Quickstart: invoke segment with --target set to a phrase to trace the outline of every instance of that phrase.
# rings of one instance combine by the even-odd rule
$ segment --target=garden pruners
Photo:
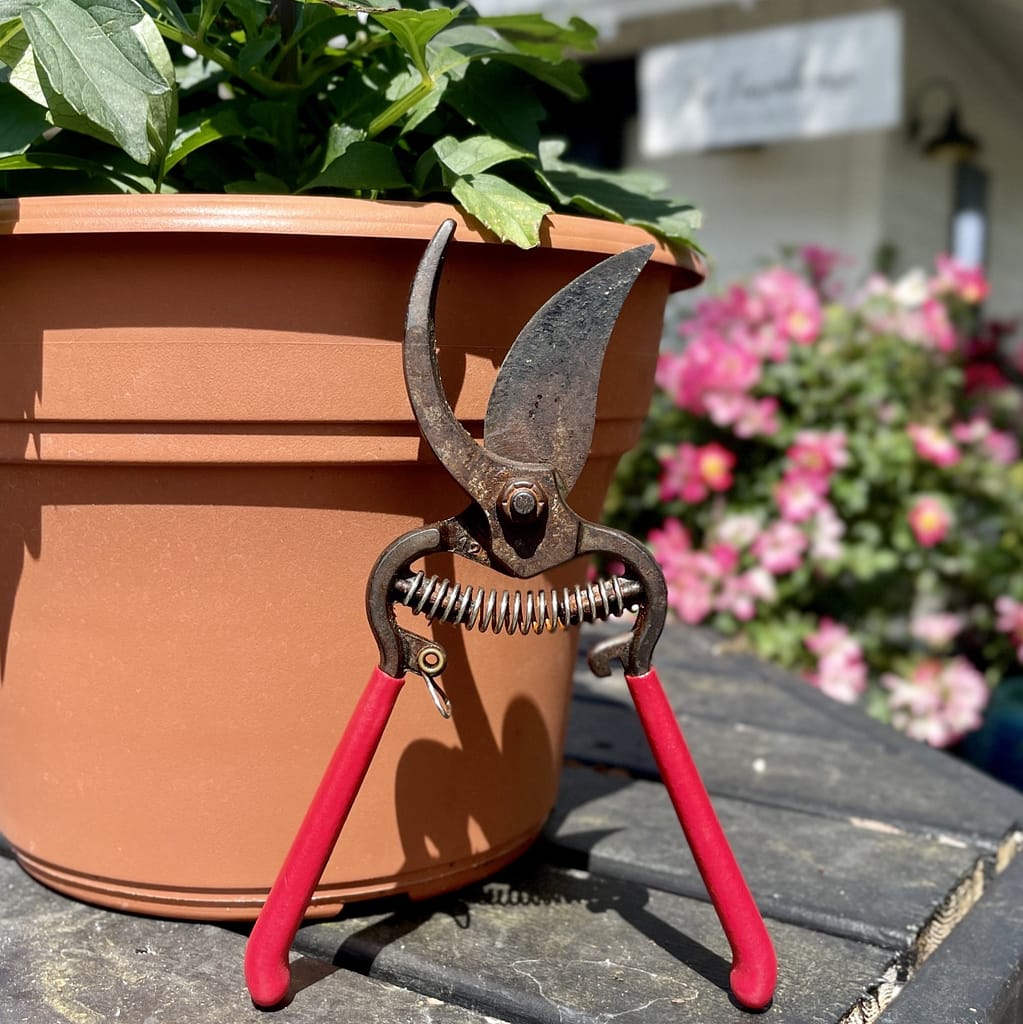
[[[498,632],[541,632],[636,611],[631,631],[596,645],[589,654],[590,667],[598,676],[610,675],[612,660],[619,660],[665,785],[733,952],[731,987],[736,999],[751,1010],[765,1007],[773,995],[777,965],[771,941],[719,823],[651,661],[667,613],[664,576],[644,546],[627,534],[580,518],[566,500],[584,466],[592,440],[601,363],[621,307],[652,252],[652,245],[612,256],[580,276],[551,298],[521,331],[497,374],[485,417],[483,443],[477,443],[455,418],[442,387],[435,348],[434,312],[444,254],[456,224],[446,220],[430,242],[416,274],[409,299],[403,352],[406,389],[425,440],[471,500],[459,515],[403,534],[385,549],[369,576],[367,613],[381,656],[341,739],[249,939],[245,962],[246,978],[254,1003],[265,1008],[283,1004],[290,992],[289,948],[361,785],[408,671],[422,676],[438,709],[447,717],[453,712],[439,681],[447,660],[441,645],[398,626],[394,607],[401,604],[430,619]],[[558,591],[488,591],[430,577],[410,568],[418,559],[435,552],[449,552],[523,580],[585,555],[600,555],[624,565],[622,574]]]

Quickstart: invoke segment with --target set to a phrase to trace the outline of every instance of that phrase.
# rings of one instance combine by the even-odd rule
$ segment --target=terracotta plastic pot
[[[106,906],[183,918],[254,918],[377,655],[364,615],[365,580],[380,549],[403,530],[460,511],[467,499],[422,444],[402,385],[400,344],[408,288],[425,243],[451,207],[315,198],[149,196],[36,198],[0,202],[0,272],[3,278],[0,396],[0,828],[28,872],[55,889]],[[443,681],[455,707],[452,721],[440,719],[419,679],[411,677],[316,897],[314,914],[331,914],[345,901],[393,891],[434,892],[483,876],[519,853],[534,839],[554,802],[576,642],[572,633],[510,638],[436,627],[452,661]],[[605,255],[649,240],[642,231],[581,218],[553,217],[542,249],[526,252],[493,242],[463,220],[445,268],[437,317],[442,374],[458,415],[478,437],[495,370],[521,326],[551,293]],[[581,513],[596,518],[617,458],[635,442],[648,405],[666,295],[700,280],[700,268],[660,248],[631,295],[607,356],[592,457],[571,501]],[[442,558],[431,570],[468,582],[507,585],[464,563]],[[584,568],[573,565],[554,582],[577,582]]]

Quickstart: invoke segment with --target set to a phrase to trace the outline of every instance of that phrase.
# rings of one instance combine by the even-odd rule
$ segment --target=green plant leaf
[[[420,156],[413,169],[412,184],[416,193],[421,195],[429,191],[435,186],[439,188],[443,185],[440,163],[432,146]]]
[[[45,109],[47,105],[47,97],[41,85],[29,37],[21,20],[17,19],[2,26],[6,31],[0,32],[0,61],[7,67],[6,78],[8,83],[25,96]]]
[[[539,229],[544,216],[552,211],[548,205],[537,200],[507,181],[494,175],[483,173],[471,177],[459,178],[453,183],[451,191],[460,205],[504,241],[510,241],[522,248],[531,248],[539,245]]]
[[[265,23],[270,12],[270,5],[269,0],[226,0],[226,6],[229,12],[242,22],[244,30],[244,38],[235,37],[242,46],[247,41],[259,37],[261,28]]]
[[[202,111],[200,116],[192,118],[182,124],[174,139],[164,164],[164,170],[168,171],[184,158],[206,145],[224,138],[243,136],[265,140],[269,139],[269,135],[261,132],[250,124],[243,123],[234,107],[228,106],[217,110],[211,116]]]
[[[0,171],[43,170],[77,171],[102,180],[121,192],[152,192],[155,186],[151,179],[124,174],[109,166],[87,159],[70,155],[53,153],[31,152],[0,157]]]
[[[525,52],[493,30],[481,24],[459,24],[448,29],[437,38],[431,50],[430,63],[432,73],[453,73],[459,65],[488,60],[497,60],[516,67],[532,77],[549,85],[573,98],[582,98],[588,93],[581,75],[580,65],[576,61],[563,59],[553,60],[540,58]]]
[[[224,4],[224,0],[201,0],[200,6],[199,23],[199,33],[200,37],[204,37],[215,20]]]
[[[135,160],[144,165],[156,165],[168,150],[176,116],[173,65],[154,21],[131,0],[41,0],[24,8],[21,15],[28,44],[14,65],[5,51],[0,57],[12,67],[10,83],[37,102],[42,96],[55,124],[120,146]]]
[[[546,114],[544,108],[531,90],[522,88],[524,80],[519,72],[508,66],[493,62],[472,64],[462,81],[449,84],[444,96],[444,102],[481,131],[531,151],[536,151],[540,142],[540,123]]]
[[[572,17],[566,26],[550,21],[541,14],[527,13],[484,17],[479,19],[478,24],[497,30],[502,37],[515,44],[520,51],[550,61],[563,60],[566,49],[580,52],[595,52],[597,48],[597,29],[579,17]]]
[[[25,10],[36,5],[37,7],[41,0],[0,0],[0,26],[5,28],[7,24],[15,21],[21,18]]]
[[[535,159],[530,152],[500,140],[484,135],[478,135],[465,140],[458,140],[452,136],[447,136],[437,141],[433,147],[439,161],[448,171],[459,177],[478,175],[496,165],[510,160]]]
[[[407,188],[408,184],[390,147],[373,141],[358,141],[352,143],[315,178],[299,190],[304,192],[316,188],[381,191]]]
[[[424,78],[429,78],[426,50],[427,45],[433,37],[450,23],[456,16],[454,11],[446,8],[436,8],[422,11],[406,10],[373,12],[373,19],[392,34],[409,56]]]
[[[381,11],[392,11],[401,10],[399,6],[389,0],[317,0],[328,6],[346,11],[368,13],[375,13]]]
[[[5,83],[0,85],[0,157],[24,153],[49,125],[46,114],[45,108],[29,99],[11,85]]]
[[[559,142],[544,142],[540,147],[541,167],[536,174],[561,204],[573,206],[588,214],[639,226],[673,243],[699,249],[691,235],[701,224],[701,212],[690,205],[673,199],[657,197],[633,189],[631,176],[599,171],[563,162],[559,158],[564,145]]]
[[[280,44],[280,36],[276,33],[264,33],[254,38],[248,40],[239,52],[237,59],[238,66],[242,73],[253,68],[261,63],[267,55]]]
[[[327,143],[324,154],[322,170],[342,155],[352,144],[367,139],[365,130],[346,123],[332,124],[327,135]]]
[[[520,53],[512,44],[502,39],[497,32],[479,25],[458,23],[446,29],[430,42],[428,49],[428,61],[431,74],[449,74],[457,79],[464,75],[469,65],[503,54],[514,55]]]
[[[183,32],[191,33],[192,29],[188,21],[176,0],[141,0],[143,8],[148,12],[160,15]],[[205,35],[204,31],[200,35]]]
[[[539,81],[551,86],[572,99],[583,99],[589,94],[582,76],[580,65],[574,61],[565,61],[555,64],[531,56],[527,54],[511,55],[502,54],[495,58],[517,67]]]

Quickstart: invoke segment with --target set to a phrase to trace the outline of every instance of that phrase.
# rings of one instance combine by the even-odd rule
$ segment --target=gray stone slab
[[[880,822],[856,818],[834,819],[721,797],[715,802],[718,815],[762,912],[776,919],[896,949],[908,949],[924,921],[963,877],[971,872],[984,851],[958,840],[939,840],[905,832]],[[545,832],[555,856],[591,871],[698,898],[707,896],[663,785],[570,766],[563,774],[558,804]]]
[[[397,1021],[445,1024],[485,1024],[487,1017],[304,957],[294,967],[298,984],[306,986],[291,1005],[269,1017],[252,1007],[241,976],[245,936],[213,925],[164,921],[114,913],[92,908],[50,892],[25,876],[11,860],[0,858],[0,1021],[4,1024],[110,1024],[113,1020],[144,1024],[303,1024],[343,1019],[364,1024],[393,1024]]]
[[[419,990],[511,1021],[569,1024],[630,1020],[647,1024],[688,1021],[710,1024],[748,1024],[752,1020],[834,1024],[881,976],[892,956],[889,951],[775,922],[769,924],[780,960],[780,979],[776,998],[766,1014],[753,1018],[732,1003],[727,993],[728,948],[711,907],[704,903],[573,870],[555,870],[526,860],[494,881],[429,905],[402,904],[389,913],[351,916],[301,929],[295,947],[317,958],[345,964],[400,985],[415,985]]]
[[[943,1024],[1019,1024],[1023,1019],[1023,856],[1018,856],[1004,873],[989,883],[985,894],[938,948],[919,968],[879,1019],[877,1024],[919,1024],[939,1021]]]
[[[782,718],[771,728],[746,724],[741,700],[729,709],[722,700],[722,719],[693,717],[686,713],[686,678],[681,672],[664,670],[661,678],[710,793],[830,816],[871,818],[918,831],[946,833],[994,849],[1008,830],[1023,821],[1023,796],[945,755],[888,732],[894,742],[878,742],[865,737],[787,732]],[[642,777],[657,778],[655,763],[631,703],[626,697],[597,700],[582,695],[573,701],[566,743],[566,756],[584,763],[619,767]]]

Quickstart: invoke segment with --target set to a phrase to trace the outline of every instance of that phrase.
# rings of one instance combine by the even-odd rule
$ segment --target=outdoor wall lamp
[[[959,101],[958,93],[954,85],[946,79],[934,79],[925,83],[916,93],[910,107],[907,125],[907,134],[910,141],[918,144],[927,158],[955,163],[971,160],[981,149],[979,138],[964,130],[960,122]],[[937,92],[943,93],[946,111],[941,119],[928,115],[933,122],[938,120],[940,127],[928,131],[925,126],[924,108],[926,98]]]

